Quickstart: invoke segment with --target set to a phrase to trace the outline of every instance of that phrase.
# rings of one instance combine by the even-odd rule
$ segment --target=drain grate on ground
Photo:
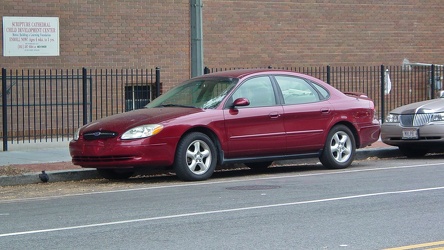
[[[232,190],[260,190],[277,189],[281,187],[277,185],[248,185],[246,186],[239,186],[229,187],[225,189]]]

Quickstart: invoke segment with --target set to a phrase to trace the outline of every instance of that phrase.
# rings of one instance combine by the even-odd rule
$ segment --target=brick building
[[[394,0],[390,1],[330,0],[317,1],[313,0],[203,0],[203,10],[204,64],[211,68],[244,67],[265,67],[270,65],[280,67],[332,65],[336,66],[367,65],[401,65],[404,59],[416,62],[443,64],[444,46],[441,39],[444,32],[444,6],[440,0]],[[73,1],[63,0],[36,1],[32,0],[3,0],[0,9],[0,16],[20,16],[59,17],[60,41],[60,56],[40,57],[0,57],[0,67],[7,68],[69,69],[78,68],[111,68],[116,69],[161,67],[164,88],[169,88],[190,76],[190,0],[130,0],[126,1],[84,0]]]

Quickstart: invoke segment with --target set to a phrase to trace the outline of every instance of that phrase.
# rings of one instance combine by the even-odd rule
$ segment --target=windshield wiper
[[[175,104],[163,104],[156,107],[176,107],[191,108],[197,108],[194,106],[187,105]]]

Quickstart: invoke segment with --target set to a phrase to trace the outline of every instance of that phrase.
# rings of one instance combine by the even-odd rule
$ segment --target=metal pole
[[[331,84],[331,66],[329,65],[327,65],[327,82],[330,86]]]
[[[161,89],[160,82],[160,68],[158,67],[156,67],[155,78],[156,78],[155,82],[156,86],[156,98],[160,96],[160,87]]]
[[[82,78],[83,94],[82,98],[83,106],[83,125],[84,125],[88,123],[88,109],[87,104],[88,106],[88,101],[87,97],[88,95],[87,84],[87,70],[86,68],[82,68]]]
[[[203,5],[202,0],[190,0],[191,28],[191,77],[199,76],[203,74],[203,49],[202,14],[202,9]]]
[[[435,93],[434,95],[435,89],[435,65],[433,64],[431,65],[430,78],[430,99],[434,99],[435,97]]]
[[[8,137],[7,135],[8,131],[7,126],[7,96],[6,77],[6,69],[4,68],[2,68],[2,112],[3,136],[3,151],[8,151],[8,146],[7,141]]]
[[[93,93],[92,80],[92,76],[90,76],[89,78],[88,76],[89,82],[89,91],[90,95],[89,102],[90,109],[88,110],[90,110],[89,115],[89,121],[92,121],[93,119],[93,97],[92,99]]]
[[[381,115],[381,123],[384,123],[385,117],[385,94],[384,90],[385,84],[385,69],[384,65],[381,65],[380,68],[380,76],[381,88],[380,93],[381,111],[380,109]]]

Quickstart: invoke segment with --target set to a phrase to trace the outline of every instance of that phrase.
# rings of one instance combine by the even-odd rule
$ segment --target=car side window
[[[313,82],[311,82],[313,86],[317,89],[320,94],[323,100],[324,99],[328,99],[330,96],[329,92],[326,89],[319,85]]]
[[[319,96],[316,90],[307,82],[301,78],[285,76],[276,76],[275,78],[282,92],[285,104],[299,104],[316,102],[320,100]]]
[[[232,99],[235,100],[238,98],[246,98],[250,101],[250,105],[247,107],[256,107],[271,106],[276,105],[276,100],[274,92],[270,78],[267,76],[263,77],[258,77],[250,79],[244,82],[233,94]]]

